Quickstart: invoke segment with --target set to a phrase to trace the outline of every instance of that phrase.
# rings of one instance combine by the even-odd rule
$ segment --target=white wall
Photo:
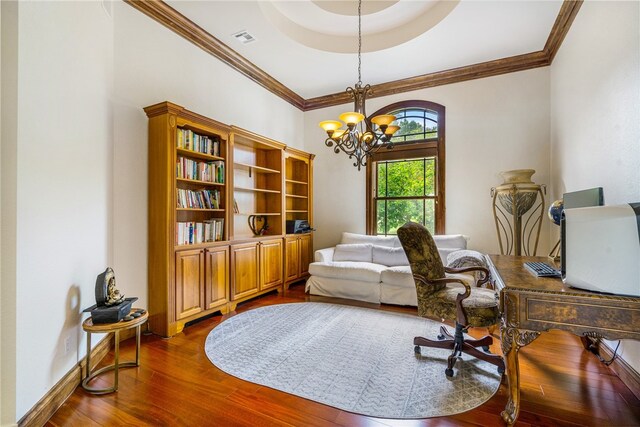
[[[551,67],[551,161],[552,193],[554,198],[560,198],[565,191],[572,191],[602,186],[606,204],[640,202],[640,2],[606,2],[586,1],[581,8]],[[618,352],[640,373],[640,342],[625,341]],[[557,239],[556,229],[552,238]]]
[[[84,336],[80,327],[82,309],[95,302],[94,293],[95,276],[110,262],[110,201],[112,147],[110,95],[112,88],[112,22],[98,2],[19,2],[18,34],[17,182],[16,305],[16,419],[22,417],[84,354]],[[65,340],[69,340],[70,352],[65,352]]]
[[[1,128],[0,147],[0,426],[12,425],[15,421],[15,392],[16,378],[15,371],[16,355],[15,351],[16,337],[16,283],[15,279],[16,265],[16,183],[17,172],[16,165],[17,152],[16,148],[17,130],[17,91],[18,9],[17,2],[4,1],[0,3],[1,25],[1,78],[0,93],[1,105],[0,124]]]
[[[14,129],[16,143],[4,147],[11,135],[3,125],[2,174],[2,299],[2,424],[9,424],[21,418],[85,353],[85,336],[81,329],[82,309],[94,304],[94,279],[108,264],[114,268],[121,292],[141,298],[137,305],[146,306],[147,162],[147,119],[142,107],[168,99],[201,114],[263,134],[302,149],[303,113],[124,3],[113,3],[109,14],[99,2],[18,2],[12,23],[16,28],[14,66],[19,75],[15,98],[3,95],[3,104],[12,104],[17,113]],[[15,238],[4,230],[14,217]],[[12,25],[5,25],[3,16],[3,42]],[[70,342],[71,351],[65,353],[65,340]],[[3,120],[12,118],[3,108]],[[11,81],[3,74],[3,86]],[[12,184],[16,194],[12,202]],[[3,45],[3,66],[6,53]]]
[[[371,113],[384,106],[402,100],[428,100],[444,105],[446,109],[446,233],[463,233],[471,237],[470,248],[490,253],[499,253],[489,189],[502,183],[499,172],[512,169],[531,168],[537,170],[532,180],[539,184],[549,184],[549,68],[537,69],[368,100],[366,112]],[[352,109],[352,105],[343,105],[305,113],[305,150],[317,154],[314,166],[314,224],[318,231],[314,237],[314,247],[319,248],[331,246],[338,242],[342,231],[365,232],[365,170],[358,172],[344,153],[336,154],[324,145],[325,133],[316,124],[322,120],[336,119],[339,113]],[[549,221],[544,217],[539,254],[548,254],[548,233]]]
[[[203,115],[227,124],[236,125],[295,147],[302,149],[303,113],[221,62],[123,2],[118,2],[114,4],[115,24],[114,173],[114,257],[113,268],[125,294],[140,296],[139,305],[146,307],[147,281],[147,120],[143,107],[167,100]]]

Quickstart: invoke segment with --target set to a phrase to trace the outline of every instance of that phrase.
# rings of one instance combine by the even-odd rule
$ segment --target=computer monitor
[[[580,208],[594,206],[603,206],[604,204],[603,188],[600,187],[573,192],[564,193],[563,198],[563,209]],[[561,231],[561,270],[563,280],[566,274],[566,240],[565,242],[566,228],[564,213],[562,214],[560,223]]]
[[[603,206],[604,202],[603,191],[602,187],[595,188],[572,192],[564,193],[563,198],[563,203],[564,209],[587,207],[594,206]]]

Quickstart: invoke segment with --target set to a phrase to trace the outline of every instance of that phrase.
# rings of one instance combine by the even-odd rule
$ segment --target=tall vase
[[[535,184],[531,179],[536,170],[530,169],[520,169],[501,172],[503,183],[491,189],[491,194],[493,198],[493,212],[501,254],[506,255],[536,255],[541,228],[544,209],[544,195],[547,186]]]

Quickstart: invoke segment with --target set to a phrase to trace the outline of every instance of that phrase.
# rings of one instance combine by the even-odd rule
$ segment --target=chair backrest
[[[427,279],[438,279],[445,278],[445,270],[433,237],[425,227],[419,224],[412,222],[408,222],[397,230],[397,234],[409,261],[412,273],[423,276]],[[432,287],[433,291],[444,288],[447,285],[443,284]]]

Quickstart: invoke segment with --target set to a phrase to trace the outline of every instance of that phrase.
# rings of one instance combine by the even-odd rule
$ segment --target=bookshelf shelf
[[[274,213],[254,212],[242,212],[240,213],[235,213],[235,215],[242,216],[248,216],[252,215],[257,216],[281,216],[281,213]]]
[[[215,156],[191,150],[184,149],[180,148],[176,148],[176,153],[182,156],[194,158],[207,161],[212,161],[225,160],[223,157]]]
[[[217,186],[225,186],[225,184],[223,183],[211,182],[207,181],[195,180],[184,178],[176,178],[176,181],[179,182],[190,184],[198,185]]]
[[[289,209],[287,209],[286,212],[289,213],[308,213],[308,210]]]
[[[294,198],[307,199],[308,199],[308,196],[299,195],[293,194],[286,194],[286,197]]]
[[[285,179],[286,184],[287,183],[303,185],[308,185],[308,182],[295,180],[291,179]]]
[[[196,208],[176,208],[177,211],[185,211],[204,212],[225,212],[225,209],[216,209]]]
[[[282,191],[276,190],[265,189],[259,188],[255,188],[239,187],[237,186],[233,188],[236,191],[258,192],[271,193],[276,194],[280,194],[281,192]]]
[[[237,162],[233,163],[236,169],[240,168],[245,169],[252,170],[257,173],[272,174],[280,174],[280,171],[278,170],[268,168],[249,164]]]

